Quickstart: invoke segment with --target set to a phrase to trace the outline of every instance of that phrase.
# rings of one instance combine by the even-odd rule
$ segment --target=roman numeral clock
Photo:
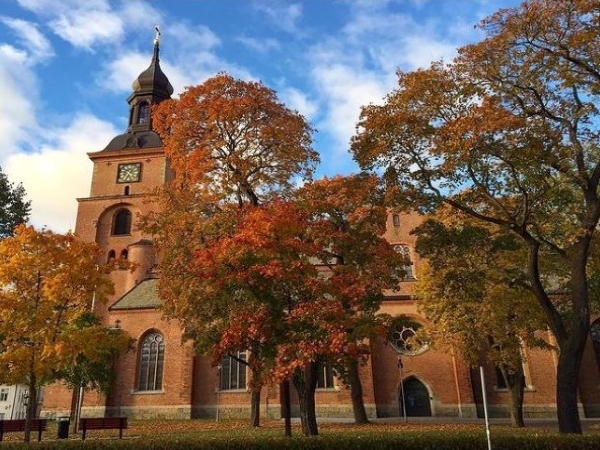
[[[139,182],[141,178],[141,163],[127,163],[125,164],[119,164],[117,172],[117,183],[124,183]]]

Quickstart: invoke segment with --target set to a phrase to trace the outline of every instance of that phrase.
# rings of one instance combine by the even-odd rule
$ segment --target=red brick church
[[[125,133],[115,137],[101,150],[88,154],[94,166],[89,197],[79,199],[75,233],[83,240],[98,243],[107,258],[123,258],[139,264],[134,272],[123,270],[112,273],[116,293],[107,305],[96,305],[96,311],[108,327],[120,327],[136,340],[134,350],[119,358],[115,365],[116,383],[108,396],[86,392],[83,404],[83,416],[124,415],[137,418],[249,417],[250,397],[245,366],[232,359],[224,360],[220,368],[213,367],[209,358],[194,354],[191,343],[182,343],[182,330],[178,323],[163,320],[153,271],[156,262],[151,238],[140,231],[136,225],[136,218],[149,212],[153,205],[147,202],[147,193],[169,179],[171,173],[161,140],[151,127],[150,106],[171,97],[174,90],[159,64],[159,44],[156,40],[150,66],[139,75],[127,100],[129,107],[129,125]],[[370,417],[433,416],[482,417],[482,400],[479,374],[464,363],[460,354],[444,353],[425,348],[420,351],[402,354],[403,333],[397,332],[395,346],[373,340],[371,358],[361,370],[365,406]],[[381,308],[386,314],[411,316],[415,321],[425,322],[418,314],[413,293],[415,280],[419,275],[419,256],[414,251],[414,237],[409,232],[421,221],[418,215],[394,215],[389,216],[386,238],[412,261],[407,278],[396,292],[385,299]],[[526,378],[525,417],[555,415],[555,376],[557,355],[550,351],[524,349]],[[583,417],[600,416],[600,322],[595,322],[584,357],[579,400]],[[321,374],[316,395],[318,416],[353,417],[349,390],[325,366]],[[489,410],[492,415],[506,415],[510,395],[493,367],[485,369]],[[71,407],[71,393],[60,385],[44,387],[41,415],[52,417],[67,415]],[[269,386],[262,390],[261,417],[280,417],[279,387]]]

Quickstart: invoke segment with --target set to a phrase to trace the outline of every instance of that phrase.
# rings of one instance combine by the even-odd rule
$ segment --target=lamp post
[[[218,366],[217,367],[217,384],[216,391],[217,397],[216,402],[217,400],[216,409],[216,417],[215,415],[216,422],[219,422],[219,418],[220,400],[220,390],[221,392],[220,386],[221,374],[222,366],[220,365]]]
[[[406,424],[407,420],[406,405],[406,401],[404,389],[403,374],[403,365],[401,356],[399,354],[398,359],[398,366],[400,373],[400,385],[402,400],[402,409],[404,421]]]

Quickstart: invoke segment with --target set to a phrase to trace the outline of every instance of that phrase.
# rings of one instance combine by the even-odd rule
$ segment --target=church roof
[[[152,309],[162,306],[162,302],[158,295],[157,279],[151,278],[152,279],[147,279],[139,283],[124,295],[112,305],[109,308],[110,311],[120,310],[143,309]]]
[[[140,132],[129,132],[119,135],[112,139],[109,143],[103,150],[104,151],[130,149],[134,149],[155,148],[162,147],[163,143],[158,134],[153,131],[144,131]]]

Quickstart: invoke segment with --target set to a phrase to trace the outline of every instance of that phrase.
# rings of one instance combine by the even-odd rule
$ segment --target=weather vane
[[[155,32],[154,43],[155,45],[159,44],[160,40],[160,37],[161,33],[158,25],[157,24],[154,28]]]

